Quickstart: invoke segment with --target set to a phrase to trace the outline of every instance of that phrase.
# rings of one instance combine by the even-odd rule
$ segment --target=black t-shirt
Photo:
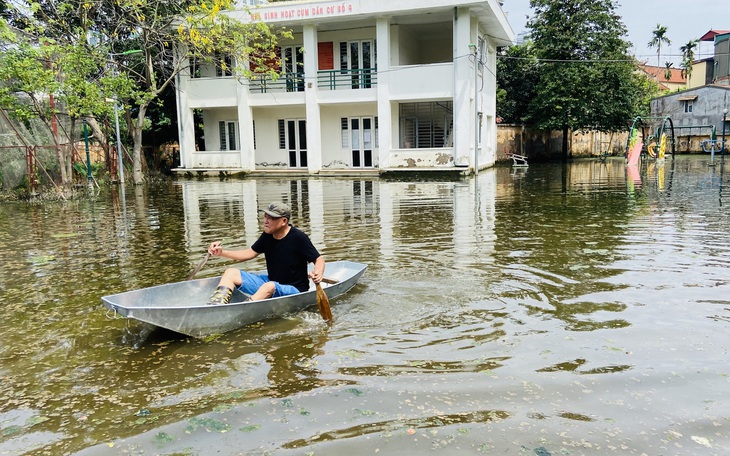
[[[284,238],[277,240],[270,234],[262,233],[259,239],[250,247],[259,254],[263,253],[265,257],[269,279],[284,284],[292,285],[301,291],[307,291],[309,287],[309,281],[307,271],[307,264],[316,260],[320,255],[306,234],[290,224],[290,230]]]

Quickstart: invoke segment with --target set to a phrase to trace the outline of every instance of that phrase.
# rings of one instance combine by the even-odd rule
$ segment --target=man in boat
[[[235,268],[226,269],[217,288],[210,297],[207,304],[212,305],[228,304],[235,286],[248,295],[252,301],[300,293],[309,290],[309,276],[315,284],[321,282],[325,267],[325,261],[306,234],[289,223],[291,211],[288,205],[282,202],[273,202],[265,209],[259,209],[264,215],[264,230],[256,242],[249,248],[242,250],[224,250],[220,241],[212,242],[208,251],[211,255],[223,257],[238,261],[250,260],[264,253],[267,267],[267,274],[254,274]],[[313,271],[308,277],[307,270],[307,263],[314,263]]]

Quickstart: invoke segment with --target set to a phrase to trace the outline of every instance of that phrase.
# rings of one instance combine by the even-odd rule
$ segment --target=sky
[[[657,65],[657,57],[656,48],[650,48],[648,44],[658,23],[667,28],[666,36],[672,43],[668,45],[662,44],[660,66],[664,66],[667,61],[672,62],[674,67],[679,68],[682,60],[680,48],[693,39],[697,39],[710,30],[730,30],[730,1],[726,0],[618,0],[617,12],[628,31],[626,39],[634,45],[631,51],[640,61],[646,61],[650,65]],[[529,4],[529,0],[500,0],[504,3],[502,7],[515,34],[528,31],[526,24],[526,16],[533,16]],[[695,51],[695,59],[712,57],[714,50],[711,42],[700,42]]]

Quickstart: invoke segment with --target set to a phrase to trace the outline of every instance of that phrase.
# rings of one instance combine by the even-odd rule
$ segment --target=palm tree
[[[671,44],[671,41],[666,36],[667,31],[667,27],[657,24],[656,28],[653,32],[653,38],[648,44],[649,47],[657,47],[657,67],[661,66],[660,65],[660,56],[662,43]]]
[[[688,43],[680,47],[680,51],[682,52],[683,60],[682,65],[683,71],[683,75],[687,78],[688,82],[692,72],[692,63],[694,59],[694,50],[698,44],[698,40],[694,39],[689,41]]]
[[[671,72],[673,63],[668,61],[664,63],[666,64],[665,65],[664,76],[667,81],[671,80],[672,74]]]

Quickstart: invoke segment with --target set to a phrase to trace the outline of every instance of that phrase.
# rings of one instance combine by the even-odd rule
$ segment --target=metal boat
[[[256,301],[244,302],[249,296],[237,290],[233,292],[230,304],[213,306],[206,305],[207,300],[218,284],[220,276],[167,284],[105,296],[101,298],[105,307],[116,314],[198,338],[227,332],[252,323],[297,312],[316,305],[316,293],[314,284],[310,281],[310,289],[305,292],[287,296]],[[335,261],[326,263],[324,276],[326,280],[321,283],[323,289],[330,300],[342,295],[354,286],[365,272],[367,265],[349,261]]]

